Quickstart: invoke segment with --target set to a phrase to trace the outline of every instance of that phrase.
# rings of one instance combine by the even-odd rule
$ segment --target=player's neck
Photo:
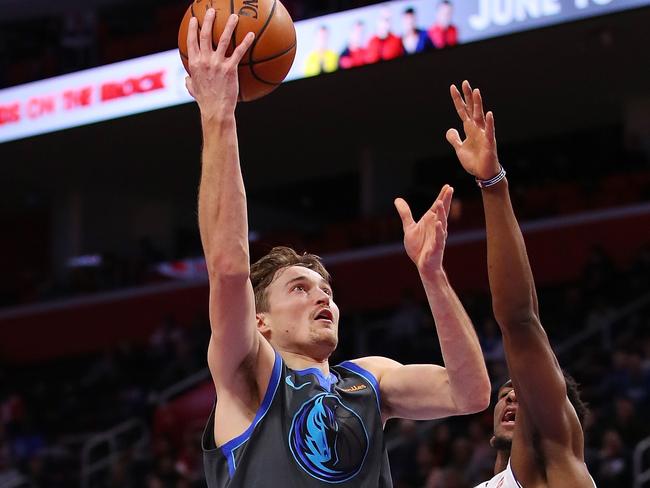
[[[510,456],[510,450],[497,450],[497,452],[494,470],[495,474],[499,473],[505,470],[508,464]]]
[[[279,350],[278,351],[286,365],[293,370],[302,370],[310,368],[315,368],[321,371],[324,376],[328,377],[330,373],[329,363],[328,358],[314,358],[304,354],[288,351]]]

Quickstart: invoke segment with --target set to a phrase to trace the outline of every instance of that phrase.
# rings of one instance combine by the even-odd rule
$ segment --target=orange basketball
[[[189,21],[192,16],[197,17],[199,28],[202,25],[205,13],[209,8],[214,8],[216,12],[212,33],[213,45],[216,46],[223,31],[229,16],[233,13],[239,14],[239,21],[234,31],[232,44],[226,55],[231,55],[235,45],[239,45],[248,31],[256,34],[253,43],[239,64],[239,101],[249,101],[259,98],[271,92],[283,81],[290,69],[296,53],[296,38],[295,27],[289,14],[279,0],[195,0],[186,11],[181,23],[178,36],[178,43],[181,59],[188,73],[187,36]]]

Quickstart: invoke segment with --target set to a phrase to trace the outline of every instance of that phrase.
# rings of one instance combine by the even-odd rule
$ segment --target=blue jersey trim
[[[377,402],[377,406],[380,413],[381,414],[380,390],[378,382],[374,375],[372,373],[353,362],[349,361],[346,361],[338,365],[361,376],[369,382],[374,390]]]
[[[325,377],[321,370],[317,368],[308,368],[300,370],[293,370],[297,375],[304,376],[310,374],[315,375],[321,387],[325,389],[329,392],[331,392],[331,387],[338,382],[338,379],[331,371],[329,377]]]
[[[232,479],[236,468],[236,464],[234,455],[234,451],[248,440],[256,426],[264,418],[270,407],[276,392],[280,383],[280,379],[282,367],[282,359],[276,350],[274,364],[270,380],[263,400],[251,424],[243,433],[224,444],[221,448],[222,452],[228,463],[229,474]]]

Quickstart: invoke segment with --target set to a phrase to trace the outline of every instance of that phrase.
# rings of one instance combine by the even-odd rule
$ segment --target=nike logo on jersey
[[[299,390],[304,387],[310,384],[310,382],[307,382],[297,386],[294,384],[292,379],[290,375],[287,375],[285,379],[286,384],[296,390]]]

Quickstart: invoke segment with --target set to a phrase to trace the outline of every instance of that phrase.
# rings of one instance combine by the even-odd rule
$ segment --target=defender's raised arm
[[[481,93],[466,81],[462,84],[463,96],[455,86],[451,86],[451,96],[464,128],[466,138],[462,141],[456,129],[449,129],[447,136],[465,170],[474,176],[481,189],[486,221],[488,257],[488,273],[494,314],[503,334],[505,353],[517,401],[521,407],[517,411],[511,459],[514,472],[518,473],[524,486],[538,486],[541,478],[551,486],[592,486],[583,459],[583,434],[574,408],[567,397],[567,386],[562,372],[540,321],[535,287],[523,237],[511,204],[505,172],[498,161],[497,155],[493,113],[484,114]]]

